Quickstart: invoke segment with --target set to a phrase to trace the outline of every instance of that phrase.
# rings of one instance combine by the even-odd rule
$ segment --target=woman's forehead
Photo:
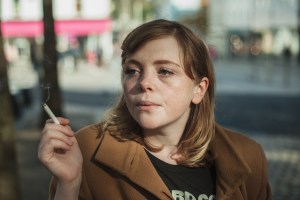
[[[170,37],[167,37],[159,38],[147,41],[133,52],[127,52],[126,57],[124,57],[125,61],[132,59],[137,59],[143,57],[145,57],[153,59],[166,60],[170,59],[173,60],[175,59],[181,65],[182,65],[182,61],[183,55],[182,47],[180,45],[174,37],[168,36]]]

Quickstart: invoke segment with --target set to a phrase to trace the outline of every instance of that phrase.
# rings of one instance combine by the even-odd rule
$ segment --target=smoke
[[[41,85],[41,88],[46,91],[45,94],[47,95],[43,96],[46,98],[45,99],[44,103],[50,102],[49,101],[51,97],[50,88],[51,90],[51,88],[50,84],[45,84],[47,85]]]

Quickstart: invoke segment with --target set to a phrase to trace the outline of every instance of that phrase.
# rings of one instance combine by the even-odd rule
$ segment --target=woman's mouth
[[[136,106],[139,110],[148,111],[153,109],[159,106],[159,105],[150,101],[139,101],[141,102],[137,102]]]

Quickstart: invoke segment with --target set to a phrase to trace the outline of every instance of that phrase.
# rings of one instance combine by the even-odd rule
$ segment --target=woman
[[[186,27],[176,22],[164,20],[156,20],[144,24],[132,31],[125,39],[122,45],[122,82],[123,92],[119,101],[115,107],[111,109],[101,123],[86,127],[74,134],[68,125],[69,121],[63,118],[59,118],[61,126],[48,121],[44,127],[39,149],[39,158],[42,162],[53,174],[50,191],[50,199],[179,199],[272,199],[267,178],[267,165],[264,153],[260,145],[245,136],[217,125],[214,118],[214,75],[212,63],[205,43]]]

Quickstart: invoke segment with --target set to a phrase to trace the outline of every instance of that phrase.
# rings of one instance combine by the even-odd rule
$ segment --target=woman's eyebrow
[[[131,58],[127,60],[126,60],[124,64],[133,64],[139,66],[143,65],[142,64],[136,60]]]
[[[168,60],[158,60],[154,61],[154,64],[170,64],[180,67],[181,68],[183,67],[179,64],[175,62]]]
[[[169,60],[165,60],[161,59],[163,60],[156,60],[152,63],[155,64],[171,64],[181,68],[183,67],[179,64],[175,62]],[[142,64],[138,61],[134,59],[130,58],[131,59],[126,60],[124,64],[133,64],[138,66],[142,66]]]

